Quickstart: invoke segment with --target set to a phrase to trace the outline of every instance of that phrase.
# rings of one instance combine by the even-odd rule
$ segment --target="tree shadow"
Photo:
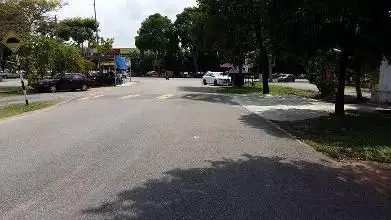
[[[300,121],[310,119],[317,119],[317,118],[326,116],[330,114],[330,111],[324,110],[316,110],[308,109],[296,108],[280,109],[276,109],[270,108],[272,109],[264,110],[258,110],[257,112],[257,109],[252,110],[252,111],[257,113],[262,117],[268,120],[275,121]],[[247,109],[251,110],[251,107],[247,107]]]
[[[278,129],[273,125],[262,117],[256,114],[248,114],[246,115],[241,115],[239,119],[241,123],[245,125],[253,128],[262,130],[271,135],[277,137],[284,138],[288,138],[288,137],[285,133]]]
[[[190,94],[184,95],[180,98],[184,99],[188,99],[188,100],[205,102],[216,103],[226,104],[235,106],[239,105],[237,102],[233,101],[232,97],[227,96],[223,95],[209,94],[197,93],[194,93]]]
[[[166,172],[164,178],[148,180],[141,186],[120,192],[114,201],[106,202],[100,206],[82,210],[83,214],[103,217],[107,219],[280,219],[352,219],[375,220],[388,219],[391,215],[391,202],[382,197],[369,185],[360,180],[361,176],[348,167],[332,168],[327,166],[301,161],[290,161],[283,158],[276,158],[256,157],[249,155],[243,155],[245,159],[235,160],[209,161],[210,166],[206,168],[176,169]]]

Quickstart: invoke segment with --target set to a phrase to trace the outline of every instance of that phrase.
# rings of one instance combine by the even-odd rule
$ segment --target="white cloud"
[[[177,14],[181,12],[186,7],[196,6],[196,0],[96,0],[97,10],[97,17],[100,24],[101,31],[100,35],[106,37],[115,37],[114,47],[134,47],[135,44],[134,39],[143,20],[152,14],[157,13],[167,16],[174,21]],[[78,16],[85,17],[94,17],[93,0],[66,0],[69,4],[57,12],[59,19]]]

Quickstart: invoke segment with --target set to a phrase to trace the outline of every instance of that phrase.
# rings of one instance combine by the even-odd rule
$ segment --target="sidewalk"
[[[291,95],[277,96],[254,94],[250,94],[246,95],[233,95],[233,100],[248,110],[268,120],[275,121],[297,121],[316,118],[329,115],[329,114],[334,112],[335,105],[331,103]],[[345,104],[345,110],[356,110],[366,112],[372,112],[380,110],[388,110],[385,108],[360,104]]]

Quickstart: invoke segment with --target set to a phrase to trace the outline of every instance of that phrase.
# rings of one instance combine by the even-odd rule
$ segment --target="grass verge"
[[[1,97],[14,96],[19,95],[23,95],[23,92],[22,87],[12,87],[8,88],[1,88],[0,91],[0,99]],[[28,93],[33,91],[33,88],[29,87],[26,87]]]
[[[368,113],[348,112],[344,119],[332,115],[315,119],[310,119],[302,121],[290,122],[286,122],[274,121],[281,127],[299,139],[312,146],[317,150],[337,159],[349,158],[359,160],[369,160],[373,161],[391,163],[391,136],[389,132],[389,127],[391,123],[391,114],[378,112]]]
[[[33,102],[28,104],[30,105],[26,106],[23,102],[23,104],[13,104],[4,106],[0,106],[0,119],[1,119],[17,115],[24,113],[33,111],[45,108],[53,105],[57,103],[56,101],[41,101],[39,102]]]
[[[318,94],[317,92],[309,90],[298,89],[294,88],[287,87],[271,84],[269,84],[270,90],[270,94],[273,95],[295,95],[303,97],[311,98],[315,98]],[[262,83],[255,83],[254,86],[235,87],[220,87],[218,90],[219,93],[232,94],[241,94],[258,93],[262,93]]]

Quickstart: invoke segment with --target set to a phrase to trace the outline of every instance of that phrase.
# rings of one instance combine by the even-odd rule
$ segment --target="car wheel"
[[[205,79],[203,81],[203,85],[207,85],[207,83]]]
[[[82,91],[87,91],[88,90],[88,86],[85,84],[83,84],[81,88]]]
[[[214,80],[214,86],[217,86],[218,85],[217,80]]]
[[[51,93],[55,93],[57,90],[56,86],[55,85],[51,85],[49,88],[49,90]]]
[[[5,75],[2,76],[3,79],[7,79],[8,77]]]

